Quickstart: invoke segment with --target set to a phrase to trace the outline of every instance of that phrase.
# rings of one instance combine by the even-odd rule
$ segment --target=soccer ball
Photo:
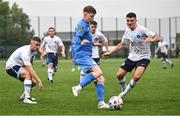
[[[108,104],[110,109],[116,109],[114,110],[122,109],[123,105],[123,100],[117,96],[112,96],[109,100]]]

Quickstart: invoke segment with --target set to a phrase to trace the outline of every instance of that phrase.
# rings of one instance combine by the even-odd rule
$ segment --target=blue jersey
[[[93,45],[92,40],[92,34],[90,30],[89,23],[83,19],[79,21],[75,29],[74,37],[75,43],[74,50],[75,48],[75,58],[90,57],[92,56],[92,49]],[[89,41],[89,43],[85,45],[81,45],[81,42],[85,39]]]

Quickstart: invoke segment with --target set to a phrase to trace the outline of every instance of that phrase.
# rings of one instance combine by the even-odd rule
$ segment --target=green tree
[[[2,10],[0,9],[2,13],[1,14],[0,20],[2,20],[0,26],[0,44],[5,45],[19,45],[28,44],[30,37],[32,37],[34,35],[34,31],[32,30],[30,30],[31,25],[30,24],[30,20],[28,15],[24,13],[22,8],[19,8],[17,4],[15,3],[13,4],[11,8],[9,8],[9,6],[8,2],[4,2],[1,0],[0,0],[0,4],[2,4],[3,8]]]

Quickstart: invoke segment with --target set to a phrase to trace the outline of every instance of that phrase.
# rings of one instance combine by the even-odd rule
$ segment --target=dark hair
[[[47,30],[53,29],[55,32],[55,28],[53,27],[49,27],[49,29]]]
[[[131,18],[133,17],[136,18],[136,14],[132,12],[129,13],[125,16]]]
[[[85,7],[84,6],[83,12],[91,13],[96,14],[96,10],[93,6],[89,5]]]
[[[37,42],[41,43],[41,40],[38,36],[34,36],[31,40],[37,41]]]
[[[97,26],[97,22],[96,21],[92,21],[91,20],[90,25],[94,25]]]

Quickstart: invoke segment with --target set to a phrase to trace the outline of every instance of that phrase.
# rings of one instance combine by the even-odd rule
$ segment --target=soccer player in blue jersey
[[[100,109],[109,108],[109,107],[104,101],[104,77],[102,76],[102,72],[98,65],[96,63],[92,58],[92,48],[93,44],[92,39],[92,34],[90,30],[89,23],[89,22],[93,20],[96,13],[96,12],[95,8],[89,5],[89,6],[84,7],[83,12],[83,19],[80,20],[77,25],[75,29],[75,34],[74,36],[75,44],[73,48],[75,51],[74,59],[76,64],[80,66],[81,70],[83,70],[88,75],[76,86],[72,87],[72,91],[74,95],[74,96],[78,96],[79,93],[82,88],[83,88],[93,81],[96,80],[97,82],[96,88],[98,100],[98,109]]]

